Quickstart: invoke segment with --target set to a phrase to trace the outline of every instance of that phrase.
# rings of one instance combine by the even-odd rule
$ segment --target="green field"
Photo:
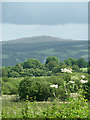
[[[82,100],[75,100],[72,102],[65,102],[67,103],[55,101],[51,102],[35,102],[23,101],[17,102],[13,101],[17,99],[13,98],[13,96],[9,97],[11,98],[10,100],[8,96],[4,96],[4,98],[2,104],[2,118],[62,118],[60,119],[65,118],[80,118],[78,119],[83,118],[87,118],[88,116],[88,103]]]
[[[83,72],[87,72],[88,70],[88,68],[81,68],[79,69]]]

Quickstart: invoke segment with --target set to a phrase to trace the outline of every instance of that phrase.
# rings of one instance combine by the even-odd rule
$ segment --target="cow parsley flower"
[[[86,77],[83,75],[80,76],[84,79]]]
[[[50,87],[53,87],[58,88],[58,85],[52,84],[54,85],[50,85]]]
[[[72,73],[72,70],[64,68],[64,70],[62,67],[61,72]]]
[[[68,81],[73,84],[76,82],[72,81]]]
[[[83,83],[87,83],[89,81],[81,79],[80,82]]]

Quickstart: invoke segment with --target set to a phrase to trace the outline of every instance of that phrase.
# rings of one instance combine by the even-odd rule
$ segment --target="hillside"
[[[64,59],[68,59],[70,57],[77,59],[81,57],[86,58],[84,59],[88,60],[88,41],[75,40],[63,39],[55,37],[47,36],[35,36],[37,37],[23,38],[22,38],[14,40],[2,42],[2,65],[5,66],[13,66],[17,63],[22,62],[29,58],[35,58],[39,60],[40,62],[44,63],[46,57],[50,56],[54,56],[59,57],[62,62]]]

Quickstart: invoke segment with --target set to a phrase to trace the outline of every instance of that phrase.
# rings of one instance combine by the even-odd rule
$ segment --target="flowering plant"
[[[50,87],[54,88],[52,87],[57,88],[58,88],[58,85],[52,84],[54,85],[50,85]]]
[[[63,69],[62,67],[61,72],[72,73],[72,69],[63,68],[65,69]]]

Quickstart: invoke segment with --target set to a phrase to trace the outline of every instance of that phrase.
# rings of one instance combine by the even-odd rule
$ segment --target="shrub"
[[[50,84],[50,83],[43,80],[39,80],[28,78],[26,78],[20,82],[19,87],[19,94],[22,99],[27,99],[27,95],[29,100],[32,96],[33,99],[36,98],[36,100],[47,100],[48,96],[50,96],[50,88],[49,90],[50,86],[49,88]]]
[[[45,77],[41,78],[40,77],[36,78],[32,78],[28,77],[21,81],[19,85],[19,95],[21,98],[22,99],[27,99],[28,96],[29,101],[32,97],[33,101],[35,98],[37,101],[41,101],[46,100],[51,97],[58,98],[61,100],[65,100],[67,98],[63,83],[64,82],[62,78],[59,77],[61,76],[51,76],[50,78],[46,77],[45,79]],[[49,86],[54,84],[54,85],[58,85],[58,88],[51,87]]]
[[[19,80],[15,78],[2,78],[2,93],[8,95],[14,94],[18,94],[18,92]]]

